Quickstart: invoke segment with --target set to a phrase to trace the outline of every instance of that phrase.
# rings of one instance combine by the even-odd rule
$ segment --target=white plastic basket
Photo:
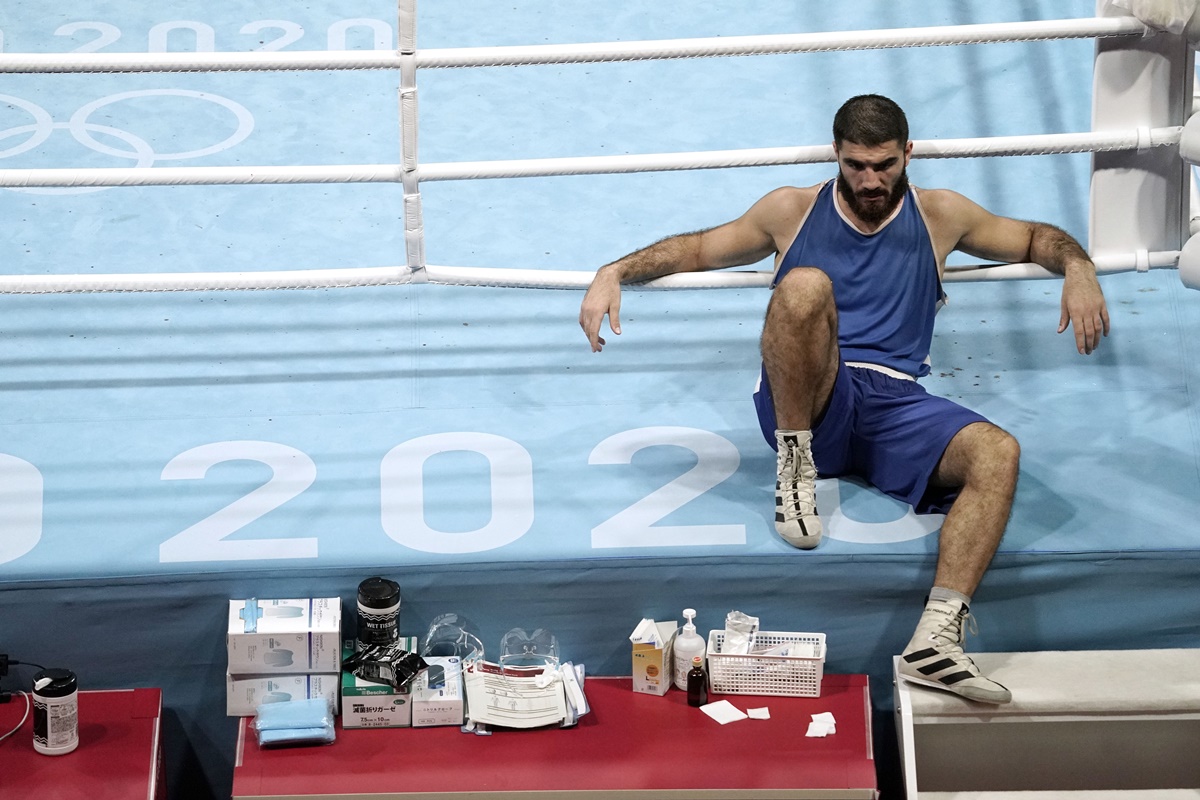
[[[707,655],[709,678],[709,690],[714,693],[819,697],[826,649],[824,633],[757,632],[751,654],[721,654],[725,636],[725,630],[710,630]],[[790,645],[788,655],[766,655],[761,652],[782,645]]]

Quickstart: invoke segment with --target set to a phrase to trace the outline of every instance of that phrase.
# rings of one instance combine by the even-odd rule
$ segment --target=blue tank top
[[[919,378],[930,373],[929,358],[934,318],[943,295],[931,240],[912,188],[907,191],[899,212],[873,234],[864,234],[843,218],[836,207],[836,182],[830,179],[820,190],[808,215],[776,271],[772,287],[794,266],[812,266],[824,271],[832,281],[838,315],[838,339],[842,360],[879,364]]]

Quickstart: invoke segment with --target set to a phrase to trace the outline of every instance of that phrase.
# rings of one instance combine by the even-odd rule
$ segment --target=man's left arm
[[[1109,333],[1109,317],[1104,297],[1097,278],[1094,264],[1076,240],[1063,230],[1049,224],[1025,221],[994,215],[961,195],[946,189],[928,193],[931,206],[940,226],[950,234],[950,247],[982,258],[1013,263],[1031,261],[1054,273],[1062,275],[1064,280],[1058,333],[1073,327],[1077,349],[1082,354],[1090,354]]]
[[[1064,277],[1058,333],[1064,332],[1069,325],[1073,328],[1078,352],[1089,355],[1099,344],[1102,336],[1107,336],[1109,331],[1109,318],[1104,297],[1097,278],[1094,264],[1076,240],[1064,231],[1054,226],[1043,223],[1029,223],[1032,227],[1029,250],[1030,260]]]

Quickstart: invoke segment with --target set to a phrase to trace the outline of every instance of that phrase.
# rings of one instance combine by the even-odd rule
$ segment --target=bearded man
[[[835,114],[833,132],[838,174],[834,180],[806,188],[784,187],[765,195],[738,219],[712,229],[670,237],[599,269],[583,300],[579,320],[594,352],[602,350],[601,324],[606,315],[613,334],[620,334],[621,285],[676,273],[748,265],[774,254],[775,272],[761,339],[762,368],[755,400],[762,432],[777,451],[776,532],[791,545],[807,550],[819,544],[823,530],[815,499],[815,478],[855,475],[922,513],[944,513],[934,584],[899,666],[903,678],[987,703],[1009,703],[1010,691],[983,675],[961,647],[971,598],[997,550],[1009,518],[1019,472],[1019,445],[1013,436],[969,409],[926,392],[916,379],[928,374],[934,317],[945,297],[941,283],[947,255],[955,249],[990,261],[1033,262],[1064,277],[1058,333],[1072,327],[1078,353],[1089,355],[1109,332],[1109,317],[1094,265],[1075,239],[1055,226],[994,215],[955,191],[910,187],[906,171],[912,152],[906,117],[896,102],[878,95],[861,95],[848,100]]]

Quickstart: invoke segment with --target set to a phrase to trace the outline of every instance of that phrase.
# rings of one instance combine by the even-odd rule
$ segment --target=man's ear
[[[913,147],[913,143],[910,139],[906,144],[904,151],[905,166],[907,167],[911,160]]]

